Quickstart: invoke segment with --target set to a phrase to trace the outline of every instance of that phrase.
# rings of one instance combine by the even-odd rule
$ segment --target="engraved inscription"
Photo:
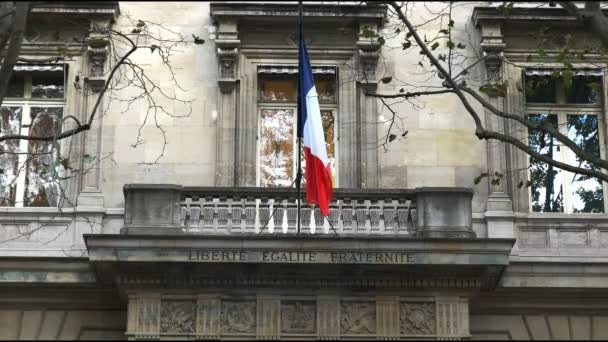
[[[435,334],[436,330],[435,319],[435,307],[434,303],[418,303],[400,302],[400,316],[401,334],[410,335],[430,335]]]
[[[340,316],[341,333],[346,334],[374,334],[376,329],[376,321],[375,302],[349,301],[343,301],[341,304],[341,318]]]
[[[256,312],[255,301],[223,301],[222,306],[222,329],[224,333],[255,333]]]
[[[161,333],[194,333],[194,321],[195,303],[192,301],[162,301],[161,306],[160,329]]]
[[[282,332],[287,333],[314,333],[316,330],[316,303],[313,301],[284,301],[281,305],[281,324]]]

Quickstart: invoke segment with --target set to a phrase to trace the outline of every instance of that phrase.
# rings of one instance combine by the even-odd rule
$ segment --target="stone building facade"
[[[142,124],[146,107],[123,108],[106,98],[107,110],[89,131],[72,139],[82,165],[87,157],[101,161],[85,175],[66,179],[65,191],[73,206],[37,205],[18,184],[11,194],[23,204],[0,206],[0,339],[346,339],[608,339],[608,220],[603,184],[593,208],[579,208],[573,181],[559,211],[546,210],[530,188],[517,186],[531,174],[509,171],[528,167],[528,158],[505,144],[477,140],[474,124],[456,98],[448,95],[423,99],[425,106],[397,105],[408,131],[407,138],[394,140],[387,152],[377,146],[387,127],[378,123],[387,114],[380,101],[368,93],[398,93],[395,83],[378,81],[387,76],[414,83],[428,78],[415,70],[420,55],[401,51],[402,32],[380,44],[369,36],[395,33],[385,6],[343,2],[304,2],[306,38],[321,100],[337,187],[328,224],[304,206],[301,233],[296,232],[296,192],[289,188],[292,170],[294,100],[290,99],[297,61],[297,2],[215,2],[77,2],[34,7],[21,54],[29,59],[68,56],[55,64],[19,64],[26,88],[39,72],[63,71],[63,96],[43,102],[11,97],[2,106],[60,108],[83,118],[93,105],[94,95],[106,81],[109,49],[90,24],[129,31],[132,18],[156,22],[187,37],[194,35],[206,41],[183,49],[174,55],[175,76],[193,98],[191,116],[160,118],[168,143],[165,147],[155,123]],[[496,2],[465,3],[453,8],[454,34],[469,43],[464,50],[484,56],[479,77],[506,81],[505,97],[487,97],[494,106],[516,113],[538,113],[545,110],[519,90],[528,79],[542,79],[556,63],[542,54],[531,35],[545,25],[593,40],[592,36],[559,6],[516,6],[506,14]],[[600,82],[599,99],[574,106],[562,93],[550,107],[566,123],[591,117],[598,137],[598,153],[605,154],[606,58],[594,54],[583,62],[574,63],[575,76]],[[138,53],[132,59],[148,71],[164,91],[174,91],[170,75],[148,53]],[[488,114],[486,124],[501,131],[523,133]],[[429,16],[428,7],[412,6],[412,20],[423,22]],[[475,180],[481,173],[505,175],[503,181]],[[132,149],[136,131],[143,132],[145,143]],[[177,115],[186,110],[177,102],[168,103]],[[423,34],[440,28],[432,24],[419,28]],[[442,9],[445,4],[429,3],[431,11]],[[87,38],[76,44],[72,36]]]

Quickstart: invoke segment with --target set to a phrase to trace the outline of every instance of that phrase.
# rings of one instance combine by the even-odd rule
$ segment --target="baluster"
[[[288,223],[287,204],[286,202],[283,206],[282,213],[282,223],[281,225],[283,233],[286,234],[288,233],[289,224]]]
[[[233,199],[231,209],[231,225],[230,232],[239,232],[239,234],[242,230],[241,223],[242,225],[242,216],[244,212],[243,207],[243,200],[239,198],[235,198],[237,199]]]
[[[309,231],[311,214],[310,213],[311,209],[308,207],[301,207],[301,233],[308,231]]]
[[[346,199],[342,201],[342,211],[343,229],[343,233],[347,233],[346,234],[355,232],[354,231],[354,230],[352,222],[353,214],[352,201],[348,199]]]
[[[297,229],[297,204],[295,203],[296,199],[290,199],[289,202],[290,202],[288,206],[287,207],[288,217],[288,221],[289,227],[292,227],[294,231]]]
[[[328,223],[330,230],[332,227],[337,231],[335,232],[339,234],[343,228],[340,227],[340,218],[341,210],[340,205],[338,201],[335,201],[331,204],[330,209],[330,214],[327,219],[328,219]]]
[[[203,199],[199,197],[198,201],[192,203],[190,207],[190,213],[189,215],[190,219],[188,231],[195,232],[200,232],[200,223],[201,209],[203,201]]]
[[[274,199],[270,199],[269,202],[269,213],[270,217],[268,219],[268,231],[270,234],[274,233],[275,223],[275,215],[276,213],[274,211]]]
[[[310,232],[311,234],[315,234],[316,230],[316,224],[315,209],[311,209],[310,212],[310,221],[309,226]]]
[[[249,232],[250,232],[255,229],[255,225],[257,214],[257,201],[252,198],[247,198],[245,204],[245,210],[246,224],[245,228],[244,233]]]
[[[370,231],[377,232],[380,230],[380,217],[381,213],[380,208],[378,201],[374,201],[374,203],[370,205],[369,209],[370,227]]]
[[[254,230],[256,234],[260,233],[260,199],[255,199],[255,213]]]
[[[367,232],[366,222],[368,210],[367,201],[355,201],[356,205],[356,210],[355,212],[356,216],[357,226],[355,233],[363,232]]]
[[[408,232],[408,219],[409,209],[406,205],[403,200],[400,200],[397,207],[398,234],[407,234]]]
[[[229,205],[226,198],[220,198],[219,201],[217,208],[218,226],[218,231],[220,231],[227,232],[229,227],[228,226],[228,217]]]
[[[394,220],[395,220],[395,205],[394,205],[392,200],[388,199],[387,199],[383,207],[383,211],[385,230],[387,233],[390,232],[396,232],[396,228]]]
[[[190,204],[192,200],[190,197],[187,197],[184,202],[181,203],[180,212],[180,225],[182,228],[184,231],[187,223],[187,216],[189,216],[190,206]]]

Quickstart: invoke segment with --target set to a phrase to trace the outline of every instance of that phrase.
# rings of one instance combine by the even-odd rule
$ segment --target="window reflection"
[[[603,190],[601,182],[594,177],[578,174],[573,174],[570,178],[573,200],[573,212],[604,212]],[[567,115],[567,136],[581,148],[597,157],[600,157],[599,140],[599,132],[597,116],[591,115]],[[582,160],[577,156],[572,153],[576,161],[574,165],[588,169],[599,169],[586,161]]]
[[[19,140],[5,140],[0,143],[0,206],[12,206],[15,204],[16,187],[16,179],[19,171],[18,164]],[[0,135],[19,134],[21,126],[22,107],[0,107]]]
[[[530,156],[529,162],[532,202],[532,210],[536,212],[563,212],[563,187],[560,175],[562,171]],[[552,137],[540,131],[534,130],[529,130],[528,135],[528,143],[531,148],[540,154],[552,159],[556,158],[559,151],[559,146],[556,140]],[[557,128],[557,116],[545,114],[533,114],[528,116],[528,120],[535,123],[545,123]]]
[[[47,206],[56,206],[58,202],[59,188],[58,180],[57,180],[60,169],[57,158],[58,150],[58,143],[51,141],[38,141],[32,140],[28,145],[28,164],[26,177],[24,205],[36,207]],[[30,130],[30,136],[46,136],[60,133],[63,108],[59,107],[32,107],[31,112],[32,122]]]
[[[260,172],[260,184],[264,187],[273,187],[278,186],[289,187],[293,181],[294,175],[294,137],[293,122],[295,117],[293,109],[262,109],[261,131]]]
[[[64,78],[63,71],[41,71],[39,72],[32,73],[32,98],[64,98]]]

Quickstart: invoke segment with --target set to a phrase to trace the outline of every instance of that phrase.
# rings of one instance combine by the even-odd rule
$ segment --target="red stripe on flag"
[[[329,216],[329,205],[333,195],[333,188],[330,165],[324,166],[321,160],[312,154],[310,148],[304,147],[305,158],[306,162],[305,176],[306,180],[306,199],[308,203],[318,205],[323,216]]]

